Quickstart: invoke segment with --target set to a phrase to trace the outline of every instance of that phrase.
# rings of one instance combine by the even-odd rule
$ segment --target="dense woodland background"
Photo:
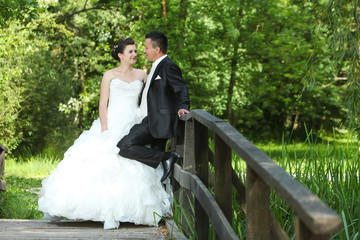
[[[359,35],[359,1],[339,0],[273,0],[269,1],[249,0],[87,0],[42,0],[36,1],[28,0],[8,1],[0,0],[0,130],[0,142],[9,148],[12,153],[30,151],[34,153],[54,149],[64,151],[81,132],[89,127],[98,114],[98,104],[101,78],[105,71],[118,65],[110,54],[114,43],[120,38],[131,37],[135,39],[139,53],[138,61],[135,67],[149,70],[151,65],[142,53],[145,34],[153,30],[165,31],[169,39],[169,55],[181,68],[190,92],[192,109],[202,108],[220,118],[226,119],[244,135],[254,141],[278,141],[283,135],[290,140],[301,140],[306,134],[305,128],[310,129],[320,138],[334,134],[342,134],[347,131],[356,133],[359,119]]]

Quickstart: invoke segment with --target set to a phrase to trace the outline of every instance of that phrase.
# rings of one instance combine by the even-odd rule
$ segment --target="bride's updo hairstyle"
[[[115,60],[120,61],[118,54],[119,53],[123,54],[126,46],[129,45],[134,45],[135,43],[133,39],[131,38],[127,38],[125,39],[121,39],[115,44],[112,52],[112,56]]]

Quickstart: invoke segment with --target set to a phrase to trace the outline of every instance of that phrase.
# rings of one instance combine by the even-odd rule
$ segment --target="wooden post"
[[[194,147],[194,123],[191,119],[185,122],[184,144],[183,153],[183,163],[182,168],[187,171],[191,173],[195,174],[195,170]],[[190,226],[187,224],[193,224],[187,222],[185,215],[189,218],[191,215],[191,206],[194,206],[194,199],[191,191],[181,187],[182,194],[180,199],[179,199],[182,210],[181,220],[181,224],[184,229],[184,233],[188,236],[190,235]]]
[[[216,134],[215,135],[214,143],[215,147],[215,157],[214,161],[215,173],[215,199],[219,206],[222,210],[227,220],[228,220],[231,226],[232,222],[232,167],[231,163],[232,161],[231,150],[227,144]],[[216,238],[219,239],[218,235]]]
[[[185,122],[185,127],[184,146],[184,151],[183,155],[184,155],[183,165],[183,169],[191,173],[195,173],[195,167],[194,150],[195,152],[194,145],[194,121],[190,120],[189,120]]]
[[[328,234],[323,235],[319,235],[312,233],[308,227],[302,222],[300,218],[296,215],[295,218],[295,240],[326,240],[330,239],[330,235]]]
[[[208,187],[208,168],[209,170],[208,161],[208,129],[195,119],[194,122],[195,156],[195,164],[196,162],[195,168],[196,174],[206,187]],[[198,240],[208,240],[209,224],[209,218],[204,210],[198,200],[195,200],[195,227],[197,234]]]
[[[184,147],[184,135],[182,135],[180,136],[171,138],[170,141],[170,148],[168,144],[166,151],[175,152],[177,152],[182,157],[183,157]],[[174,179],[174,175],[172,175],[171,179],[172,189],[174,196],[175,199],[179,200],[179,195],[181,190],[180,188],[180,184]],[[181,162],[180,161],[177,163],[181,165]]]
[[[270,240],[270,190],[269,186],[265,183],[249,165],[247,165],[247,175],[246,198],[246,204],[247,208],[246,213],[247,237],[247,240]]]
[[[1,143],[0,146],[0,191],[6,191],[6,183],[3,179],[4,172],[5,166],[5,153],[9,152],[8,151],[8,149],[4,146]]]

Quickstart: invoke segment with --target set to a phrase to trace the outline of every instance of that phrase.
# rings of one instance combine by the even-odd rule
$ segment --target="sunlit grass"
[[[50,171],[56,167],[59,160],[47,155],[42,154],[25,159],[15,159],[7,158],[5,162],[5,180],[7,184],[6,191],[1,193],[0,198],[0,218],[9,219],[42,219],[43,214],[37,210],[38,193],[39,193],[41,186],[41,181],[49,175]]]
[[[53,170],[58,164],[59,160],[54,157],[48,155],[40,154],[34,157],[30,157],[29,159],[6,159],[5,166],[5,177],[10,176],[15,176],[27,178],[35,178],[42,179],[48,176],[51,170]]]

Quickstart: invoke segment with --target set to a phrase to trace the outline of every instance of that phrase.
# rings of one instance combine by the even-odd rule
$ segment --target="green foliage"
[[[26,95],[27,87],[22,74],[29,69],[25,68],[28,62],[26,57],[43,48],[47,48],[47,44],[40,40],[34,39],[35,41],[30,40],[30,32],[26,30],[24,32],[23,28],[15,23],[13,23],[10,27],[2,31],[0,39],[2,47],[0,50],[0,66],[1,64],[0,79],[1,82],[0,87],[1,95],[0,110],[1,114],[0,125],[3,130],[0,137],[6,141],[2,143],[11,150],[17,147],[23,138],[23,132],[18,130],[21,124],[17,120],[22,109],[21,107],[28,97]]]
[[[139,53],[137,67],[148,71],[151,65],[142,54],[145,34],[153,30],[163,30],[169,37],[169,56],[180,65],[190,92],[192,109],[201,108],[221,118],[226,119],[246,136],[252,139],[279,139],[284,131],[289,137],[305,139],[303,124],[322,133],[330,132],[334,126],[339,129],[346,125],[346,119],[349,107],[355,114],[358,90],[355,65],[357,52],[356,48],[357,30],[352,32],[353,27],[346,27],[347,34],[340,30],[335,39],[332,34],[337,26],[349,24],[354,20],[349,15],[354,6],[348,1],[342,6],[325,2],[282,0],[264,2],[254,1],[196,1],[182,0],[166,1],[158,0],[150,2],[144,1],[83,0],[79,1],[52,1],[40,2],[41,8],[38,19],[34,19],[24,27],[20,22],[11,19],[1,33],[0,66],[0,100],[0,126],[5,130],[0,135],[1,141],[12,151],[19,148],[29,148],[35,153],[48,146],[54,146],[64,150],[81,131],[88,128],[98,116],[99,91],[102,73],[118,64],[110,55],[113,45],[119,38],[134,37]],[[345,89],[339,78],[346,70],[355,73]],[[350,120],[355,124],[357,120],[356,114]],[[343,51],[346,42],[353,44]],[[338,57],[329,57],[333,51]],[[319,13],[324,21],[319,21]]]
[[[0,125],[3,130],[0,135],[3,144],[8,147],[10,151],[17,148],[20,145],[32,147],[36,150],[35,146],[39,146],[41,150],[47,140],[52,136],[56,136],[56,132],[69,127],[68,120],[60,115],[57,110],[58,105],[71,89],[71,81],[66,81],[69,77],[70,73],[66,66],[59,64],[60,53],[56,52],[62,49],[54,49],[50,51],[52,44],[47,38],[55,36],[48,32],[45,36],[42,31],[50,28],[60,33],[70,35],[60,26],[58,27],[52,20],[50,15],[42,15],[40,19],[32,24],[30,28],[25,28],[15,22],[1,32],[1,43],[3,47],[0,50],[0,63],[1,67],[0,76],[1,86],[0,84],[1,95],[0,110],[1,114]]]
[[[32,20],[33,19],[37,19],[39,14],[39,5],[37,1],[35,0],[0,0],[0,28],[8,25],[10,21],[15,20],[19,20],[22,22],[26,23]]]
[[[254,13],[247,26],[243,31],[244,43],[246,50],[246,61],[253,62],[253,66],[259,66],[259,68],[247,70],[251,74],[249,83],[244,90],[249,99],[248,104],[238,109],[238,127],[245,135],[253,137],[254,133],[261,139],[280,138],[283,131],[289,132],[294,131],[293,137],[299,135],[304,138],[302,126],[305,122],[312,129],[324,128],[331,131],[331,127],[340,123],[344,118],[344,113],[339,98],[342,89],[325,87],[325,83],[332,81],[331,69],[324,55],[312,60],[313,71],[311,76],[324,85],[302,93],[303,77],[306,73],[309,56],[315,47],[316,40],[312,32],[316,22],[316,17],[311,3],[307,2],[279,1],[270,1],[260,5],[249,5]],[[316,42],[321,49],[325,42]]]
[[[319,38],[326,38],[326,42],[325,46],[331,51],[326,55],[332,60],[331,62],[334,74],[336,77],[331,84],[338,86],[337,89],[341,88],[345,89],[342,94],[342,103],[348,110],[347,124],[353,129],[359,132],[359,117],[360,105],[359,98],[360,92],[359,87],[360,71],[359,60],[360,54],[359,45],[360,39],[359,18],[360,14],[359,7],[359,1],[341,0],[325,2],[322,6],[320,20],[317,27],[316,36]],[[316,56],[321,55],[321,49],[317,48],[314,52]]]

